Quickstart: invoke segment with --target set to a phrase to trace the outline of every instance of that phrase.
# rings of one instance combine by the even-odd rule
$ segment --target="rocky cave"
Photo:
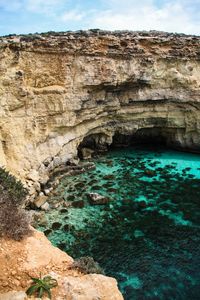
[[[16,36],[0,37],[0,166],[5,168],[22,181],[29,191],[27,206],[39,210],[48,202],[42,211],[46,216],[46,221],[39,219],[36,225],[50,240],[56,246],[73,256],[87,255],[86,248],[91,256],[99,255],[99,259],[110,276],[116,277],[125,299],[132,300],[134,296],[154,299],[154,291],[149,280],[152,266],[152,280],[158,280],[157,258],[160,254],[160,278],[164,280],[165,257],[172,261],[177,269],[168,269],[169,276],[176,282],[179,271],[181,283],[186,282],[193,291],[194,298],[198,287],[195,279],[200,275],[195,267],[191,270],[185,262],[190,260],[193,266],[199,262],[194,248],[199,237],[197,230],[198,224],[199,171],[200,135],[200,57],[198,36],[151,31],[143,32],[88,30],[84,31],[48,34],[36,34],[32,36]],[[64,261],[69,265],[73,259],[56,248],[52,248],[46,238],[35,231],[35,238],[24,242],[32,265],[24,265],[20,274],[24,279],[27,268],[34,269],[34,256],[38,262],[38,266],[48,271],[48,262],[43,263],[36,255],[41,242],[48,251],[59,280],[73,287],[81,286],[82,292],[85,296],[85,284],[89,285],[90,294],[94,288],[100,299],[109,300],[113,293],[115,300],[122,299],[115,280],[106,278],[102,275],[74,275],[64,268]],[[127,243],[137,245],[144,257],[138,256],[137,249],[133,247],[127,249],[135,256],[134,269],[129,268],[130,263],[127,257],[121,273],[117,271],[116,264],[123,265],[119,258],[124,253],[109,248],[107,225],[115,239],[119,239],[121,249],[125,251]],[[166,251],[162,249],[162,244],[167,250],[166,235],[171,246],[177,240],[175,248],[185,249],[185,253],[175,253],[176,260]],[[174,283],[169,280],[169,289],[161,282],[158,289],[162,299],[173,294],[171,287]],[[99,193],[100,182],[102,187],[103,206],[94,205],[94,195]],[[107,255],[117,254],[110,262],[106,262],[101,251],[103,245],[107,245]],[[33,260],[31,260],[31,249],[34,243],[35,248]],[[189,289],[181,287],[184,295],[189,295]],[[188,279],[186,272],[193,272],[194,276]],[[182,270],[177,260],[182,260],[184,266]],[[187,249],[187,239],[190,240],[191,249]],[[117,201],[113,204],[112,199],[113,192]],[[191,194],[192,207],[187,202]],[[134,211],[134,223],[132,219],[130,211]],[[90,239],[95,241],[94,245],[87,243]],[[83,169],[88,171],[88,176],[83,174]],[[159,224],[159,230],[154,227],[155,223]],[[148,250],[151,254],[152,262],[148,256]],[[14,282],[12,288],[19,289]],[[0,286],[0,293],[6,289]],[[69,296],[75,292],[69,289]],[[170,159],[174,155],[175,163]],[[173,196],[177,190],[177,199]],[[54,222],[59,215],[59,222]],[[159,234],[159,241],[154,241]],[[131,154],[133,147],[136,152]],[[89,189],[85,191],[83,185]],[[139,278],[144,275],[143,281]],[[109,293],[107,286],[111,287]]]

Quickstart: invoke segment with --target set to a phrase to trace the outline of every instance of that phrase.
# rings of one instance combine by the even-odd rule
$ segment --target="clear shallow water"
[[[84,208],[67,208],[61,207],[48,213],[48,228],[40,227],[52,242],[66,252],[76,258],[83,256],[92,256],[104,269],[106,274],[114,277],[118,280],[120,288],[126,300],[143,299],[200,299],[200,289],[200,172],[200,155],[190,154],[163,149],[157,149],[128,148],[130,149],[114,150],[95,160],[96,170],[71,177],[65,176],[56,191],[57,196],[51,196],[50,202],[62,198],[66,201],[84,200]],[[90,191],[108,196],[111,200],[109,204],[98,206],[90,206],[87,195]]]

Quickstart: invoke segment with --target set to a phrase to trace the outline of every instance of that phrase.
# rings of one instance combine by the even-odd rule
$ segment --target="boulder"
[[[91,205],[102,205],[106,204],[110,202],[110,199],[97,193],[89,193],[88,195],[89,201]]]
[[[46,211],[50,209],[50,206],[48,202],[45,202],[41,207],[42,210]]]
[[[83,159],[90,159],[91,158],[93,153],[94,153],[94,150],[93,150],[89,148],[85,148],[87,147],[81,149],[81,154]]]
[[[45,189],[44,192],[45,195],[48,195],[50,193],[50,189]]]
[[[43,195],[41,195],[35,199],[34,204],[37,208],[39,208],[47,202],[47,196]]]
[[[75,208],[83,208],[84,206],[84,201],[82,200],[79,200],[72,202],[72,206]]]

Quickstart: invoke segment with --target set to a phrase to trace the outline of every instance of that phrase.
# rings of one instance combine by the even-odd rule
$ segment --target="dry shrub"
[[[100,274],[104,274],[104,271],[97,262],[95,262],[93,258],[88,256],[84,257],[82,257],[78,259],[74,260],[72,267],[73,268],[77,269],[83,273],[86,274],[93,274],[91,273]]]
[[[22,207],[25,200],[27,194],[27,190],[23,186],[21,182],[16,180],[15,177],[10,174],[4,169],[0,167],[0,237],[7,237],[18,241],[30,233],[29,222],[27,214]]]

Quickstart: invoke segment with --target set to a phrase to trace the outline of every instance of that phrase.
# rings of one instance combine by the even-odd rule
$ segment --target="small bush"
[[[28,191],[25,189],[20,181],[16,180],[17,179],[3,168],[0,168],[0,187],[4,192],[4,194],[8,195],[10,198],[10,200],[12,203],[21,204],[24,200],[26,196]]]
[[[30,286],[26,292],[28,296],[29,295],[37,294],[38,297],[41,299],[46,292],[50,300],[51,298],[51,292],[50,290],[58,285],[57,280],[52,278],[51,276],[46,276],[42,278],[41,279],[41,275],[40,278],[31,278],[33,282],[32,283],[31,288]]]
[[[21,240],[22,238],[30,233],[29,222],[28,217],[25,211],[22,207],[22,205],[24,202],[27,194],[27,190],[23,186],[21,182],[16,180],[15,177],[10,174],[4,169],[0,167],[0,237],[6,237],[11,238],[15,240]]]
[[[76,259],[73,263],[72,268],[78,269],[80,271],[85,274],[89,274],[93,273],[98,274],[104,274],[104,271],[97,262],[95,262],[93,258],[88,256],[84,257],[82,257],[78,259]]]

